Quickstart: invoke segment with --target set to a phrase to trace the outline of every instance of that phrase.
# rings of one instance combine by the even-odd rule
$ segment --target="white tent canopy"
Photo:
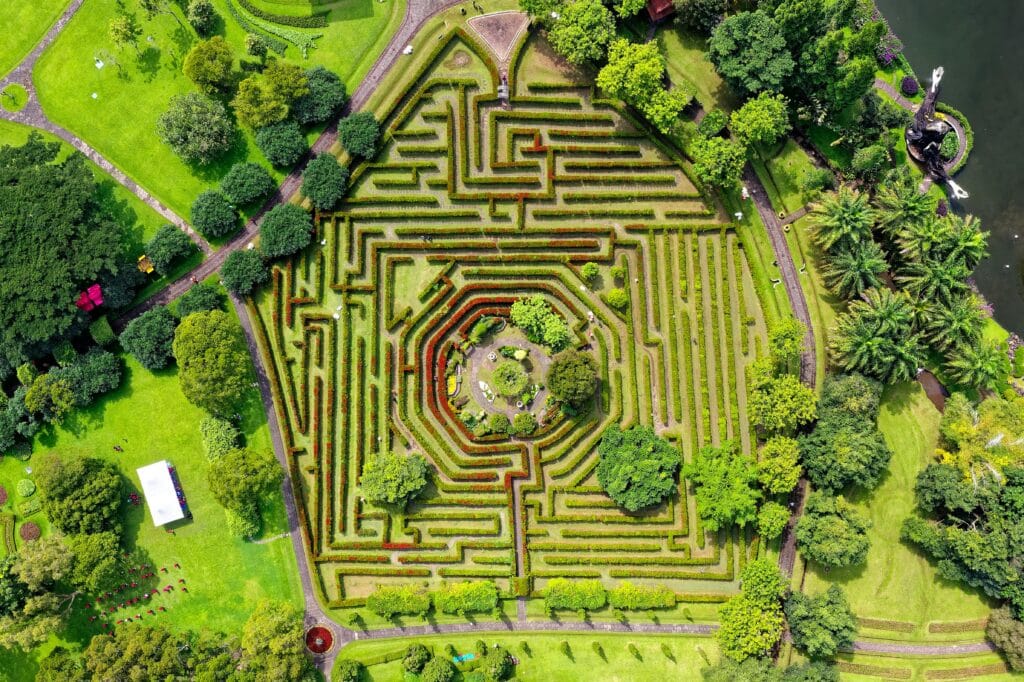
[[[140,480],[145,498],[153,519],[154,525],[158,527],[183,518],[185,515],[180,504],[170,472],[170,465],[165,459],[137,469],[137,474]]]

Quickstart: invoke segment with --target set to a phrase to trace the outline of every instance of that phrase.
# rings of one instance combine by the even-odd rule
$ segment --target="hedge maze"
[[[685,599],[718,601],[733,590],[739,568],[756,550],[756,540],[742,533],[703,534],[685,484],[666,506],[627,516],[597,486],[595,446],[605,426],[650,424],[679,445],[688,460],[701,445],[737,438],[748,452],[753,442],[745,412],[745,369],[764,342],[765,326],[739,240],[721,215],[702,200],[679,153],[647,131],[625,108],[573,83],[529,79],[540,49],[531,37],[511,57],[508,107],[496,95],[501,78],[486,48],[458,29],[437,44],[383,114],[384,146],[377,158],[353,167],[350,194],[336,212],[317,216],[318,245],[274,269],[272,290],[261,293],[254,309],[290,454],[310,556],[325,600],[332,608],[360,604],[376,584],[463,578],[492,578],[505,594],[535,593],[550,577],[629,578],[670,587]],[[530,438],[472,437],[448,403],[444,364],[449,350],[482,315],[504,314],[516,298],[539,293],[571,324],[575,346],[591,351],[601,368],[601,392],[591,412],[575,420],[534,410],[543,424]],[[423,453],[436,469],[436,481],[404,514],[388,514],[361,501],[356,486],[365,456],[379,450]],[[627,288],[631,306],[620,314],[604,300],[613,285]],[[592,286],[581,278],[580,266],[598,262],[602,280]],[[612,265],[626,268],[623,282],[613,282]]]

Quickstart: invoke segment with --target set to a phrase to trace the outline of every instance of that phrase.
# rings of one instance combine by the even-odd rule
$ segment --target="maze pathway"
[[[721,600],[734,590],[738,570],[757,547],[749,533],[704,534],[685,483],[668,503],[642,514],[624,515],[599,489],[594,472],[599,435],[611,424],[651,426],[677,444],[688,460],[699,447],[735,438],[748,453],[753,441],[746,413],[745,369],[765,343],[765,325],[738,237],[691,183],[689,164],[670,144],[654,136],[619,103],[602,99],[592,89],[543,73],[544,46],[533,36],[518,44],[509,59],[511,99],[507,109],[497,98],[499,75],[490,52],[458,29],[437,44],[382,114],[386,142],[376,159],[352,167],[351,192],[336,212],[317,216],[319,245],[274,268],[272,290],[263,294],[253,309],[293,467],[304,533],[319,588],[330,608],[359,604],[376,585],[419,579],[489,578],[512,595],[538,590],[552,577],[636,578],[667,585],[691,599]],[[592,352],[600,367],[601,391],[593,410],[576,420],[537,408],[543,426],[529,439],[474,438],[448,402],[445,372],[448,352],[483,315],[505,314],[514,299],[541,294],[572,325],[574,345]],[[390,514],[362,502],[356,484],[366,455],[381,450],[423,453],[437,470],[436,484],[402,514]],[[612,285],[609,265],[625,266],[630,307],[620,314],[604,300]],[[588,260],[604,265],[604,282],[592,290],[579,273]]]

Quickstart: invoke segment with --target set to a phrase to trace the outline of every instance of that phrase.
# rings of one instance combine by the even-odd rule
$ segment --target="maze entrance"
[[[751,535],[734,531],[705,535],[686,484],[663,506],[638,514],[623,514],[599,489],[594,473],[599,436],[610,424],[648,424],[677,444],[688,461],[702,445],[736,438],[749,453],[754,443],[746,412],[745,369],[765,342],[765,325],[739,241],[723,217],[704,202],[691,181],[688,162],[620,105],[573,81],[535,35],[519,43],[510,59],[508,109],[498,99],[499,75],[488,51],[458,29],[437,43],[382,113],[386,143],[377,158],[353,168],[350,194],[336,212],[318,216],[318,245],[274,269],[272,290],[261,293],[254,311],[268,360],[298,493],[301,518],[318,587],[331,608],[359,604],[377,583],[487,577],[511,594],[541,589],[550,577],[628,578],[667,585],[683,595],[733,592],[739,567],[755,552]],[[451,413],[444,362],[450,344],[484,315],[501,315],[517,298],[539,294],[571,325],[573,346],[590,351],[600,366],[601,388],[594,410],[576,420],[550,415],[530,438],[476,437]],[[382,450],[422,453],[436,467],[436,482],[402,514],[390,515],[361,501],[356,483],[367,454]],[[623,313],[610,306],[605,297],[614,285],[627,289],[630,304]],[[601,267],[597,282],[584,281],[579,268],[588,261]],[[623,267],[626,275],[617,283],[611,266]]]

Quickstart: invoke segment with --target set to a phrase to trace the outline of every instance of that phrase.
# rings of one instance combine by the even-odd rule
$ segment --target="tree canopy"
[[[404,456],[389,452],[381,452],[367,456],[359,482],[361,491],[366,499],[375,504],[402,508],[422,491],[429,479],[429,470],[426,460],[419,454]]]
[[[580,407],[593,396],[597,388],[598,381],[597,364],[590,354],[572,350],[568,350],[556,356],[549,369],[547,379],[547,386],[554,397],[575,407]]]
[[[523,330],[529,340],[535,343],[542,343],[555,351],[559,351],[567,345],[571,337],[569,328],[564,320],[541,295],[537,294],[529,297],[516,300],[510,307],[510,316],[512,324]]]
[[[173,351],[179,366],[179,380],[183,393],[190,402],[215,414],[227,413],[233,408],[244,392],[250,379],[250,360],[240,327],[228,314],[219,309],[191,315],[182,320],[175,332]]]
[[[221,36],[214,36],[210,39],[197,42],[188,53],[185,58],[183,68],[185,74],[203,92],[209,94],[225,93],[230,87],[234,77],[232,72],[233,56],[230,46]]]
[[[833,497],[821,492],[814,492],[809,497],[803,514],[797,524],[795,533],[797,545],[801,553],[807,560],[816,562],[826,567],[841,568],[863,564],[866,559],[870,543],[867,533],[872,524],[866,516],[841,496]]]
[[[298,125],[294,120],[288,119],[259,128],[256,132],[255,138],[257,146],[264,155],[273,165],[285,167],[295,164],[307,151],[308,145]]]
[[[258,287],[270,280],[270,272],[260,253],[256,249],[235,251],[228,255],[221,268],[221,278],[226,289],[237,296],[248,296]]]
[[[771,144],[790,131],[788,101],[783,95],[762,92],[755,97],[746,101],[741,108],[731,114],[730,127],[733,133],[749,143]]]
[[[781,600],[787,590],[777,565],[769,559],[758,559],[747,564],[741,574],[742,587],[739,594],[729,599],[720,609],[720,627],[715,634],[724,656],[737,661],[743,661],[748,658],[766,656],[781,639],[784,620]]]
[[[301,124],[305,125],[316,123],[326,122],[339,113],[346,103],[348,99],[346,88],[344,84],[338,76],[321,65],[317,65],[305,72],[308,92],[295,100],[291,106],[292,115]]]
[[[757,504],[760,494],[756,488],[757,472],[755,463],[740,451],[737,443],[729,441],[718,447],[707,445],[699,450],[692,461],[684,467],[683,474],[695,485],[697,510],[705,530],[712,533],[734,525],[744,526],[756,520]]]
[[[313,228],[311,216],[308,212],[293,204],[283,203],[275,206],[265,215],[260,225],[260,252],[267,258],[275,258],[293,255],[307,246],[311,241]]]
[[[167,111],[157,120],[157,131],[159,138],[187,163],[202,166],[211,164],[231,149],[237,138],[237,130],[222,103],[203,94],[198,93],[177,94],[171,98]]]
[[[286,602],[263,600],[257,606],[243,628],[241,642],[245,670],[259,679],[272,680],[290,680],[303,681],[316,679],[311,660],[305,647],[303,617],[302,612]]]
[[[367,159],[371,158],[376,154],[380,133],[380,124],[371,112],[359,112],[350,115],[341,120],[338,126],[338,135],[343,146],[351,155]]]
[[[259,164],[248,162],[235,163],[221,182],[220,189],[234,204],[241,206],[253,203],[266,197],[275,190],[275,182],[265,167]]]
[[[666,440],[656,435],[650,427],[636,425],[624,431],[616,424],[605,431],[598,447],[599,461],[595,472],[601,486],[616,503],[632,512],[659,504],[676,489],[676,475],[682,460],[681,453]]]
[[[315,209],[322,211],[332,210],[346,192],[349,178],[348,169],[342,166],[333,154],[319,154],[307,166],[303,174],[302,193],[309,198]]]
[[[134,357],[144,367],[151,370],[158,370],[167,367],[173,359],[173,342],[175,330],[178,322],[165,306],[155,306],[130,321],[119,337],[122,347]]]
[[[693,96],[680,90],[665,91],[662,80],[665,69],[665,62],[656,42],[642,43],[632,43],[624,39],[617,39],[611,43],[608,55],[608,63],[599,71],[596,82],[600,88],[613,97],[617,97],[638,108],[653,125],[663,132],[667,132],[683,108]]]
[[[605,57],[605,52],[615,33],[615,21],[611,11],[598,0],[571,0],[563,6],[548,35],[548,39],[555,50],[573,64],[579,65],[589,61],[597,61]]]
[[[35,468],[35,479],[41,491],[44,509],[51,522],[57,529],[66,534],[99,533],[109,531],[119,535],[121,531],[120,509],[122,501],[123,482],[118,469],[112,463],[99,459],[49,454]]]
[[[692,145],[690,151],[694,161],[694,172],[701,181],[713,188],[729,188],[738,182],[746,161],[746,148],[741,144],[718,137],[709,137],[698,136]]]
[[[763,91],[780,92],[794,69],[794,61],[786,46],[785,40],[774,20],[764,11],[759,10],[752,12],[743,12],[728,17],[715,28],[708,43],[708,57],[725,80],[743,95],[755,95]]]
[[[785,601],[784,610],[794,644],[799,650],[812,659],[833,659],[840,650],[851,648],[857,631],[857,621],[842,589],[833,583],[825,592],[812,596],[796,591]]]

